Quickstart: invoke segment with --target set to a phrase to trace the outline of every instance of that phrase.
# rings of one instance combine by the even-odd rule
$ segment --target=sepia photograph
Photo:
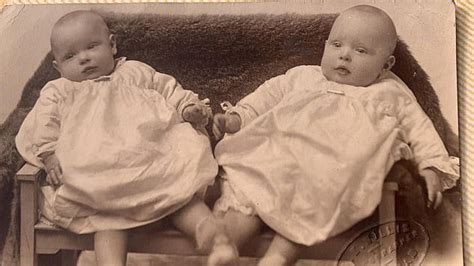
[[[447,0],[295,1],[184,3],[45,4],[4,6],[0,14],[0,241],[0,265],[206,265],[281,266],[290,265],[463,265],[462,206],[457,92],[455,3]]]

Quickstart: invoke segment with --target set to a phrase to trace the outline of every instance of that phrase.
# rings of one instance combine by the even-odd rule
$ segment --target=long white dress
[[[45,85],[37,102],[26,118],[16,138],[17,147],[21,155],[30,163],[43,167],[38,155],[44,152],[55,151],[63,171],[63,184],[56,189],[50,186],[42,186],[40,206],[43,215],[54,223],[76,233],[87,233],[109,229],[128,229],[156,221],[174,212],[185,205],[196,193],[203,190],[212,183],[217,173],[217,164],[213,156],[207,136],[193,129],[189,123],[183,122],[181,115],[183,109],[190,104],[201,104],[195,93],[182,89],[174,78],[157,72],[147,65],[136,61],[127,61],[122,57],[111,75],[81,82],[73,82],[62,78],[52,81]]]
[[[434,167],[447,174],[443,177],[444,188],[453,186],[459,175],[459,170],[450,161],[447,153],[431,121],[422,110],[408,88],[390,71],[369,87],[357,87],[339,84],[326,80],[319,66],[301,66],[289,70],[286,74],[268,80],[254,92],[240,101],[231,111],[239,113],[244,127],[234,135],[227,134],[217,146],[215,152],[218,163],[223,166],[225,182],[244,204],[252,208],[263,221],[280,234],[297,243],[311,245],[343,231],[371,214],[380,202],[384,179],[394,162],[403,158],[412,160],[420,170],[429,167]],[[232,203],[225,203],[226,195],[225,191],[220,203],[232,207]]]

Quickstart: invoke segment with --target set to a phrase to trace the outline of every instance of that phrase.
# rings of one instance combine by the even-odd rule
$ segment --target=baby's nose
[[[341,54],[340,52],[339,59],[340,59],[344,61],[350,61],[351,59],[350,53],[349,49],[342,49]]]
[[[90,58],[87,53],[83,52],[79,55],[80,64],[84,64],[90,61]]]

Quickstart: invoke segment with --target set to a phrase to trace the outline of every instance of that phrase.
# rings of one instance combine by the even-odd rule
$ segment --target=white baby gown
[[[38,166],[44,166],[37,156],[43,152],[54,151],[58,158],[63,172],[63,184],[56,189],[50,186],[41,186],[40,208],[43,215],[55,224],[77,233],[88,233],[103,230],[117,230],[131,228],[157,221],[181,208],[198,192],[203,190],[212,183],[217,173],[217,164],[213,156],[207,136],[198,132],[181,119],[182,109],[191,104],[200,104],[196,95],[181,88],[174,78],[157,72],[145,64],[135,61],[126,61],[122,58],[111,75],[81,82],[73,82],[62,78],[49,82],[42,90],[39,100],[26,118],[17,136],[16,141],[19,152],[29,162]]]
[[[290,240],[305,245],[313,245],[345,230],[372,213],[380,202],[384,179],[394,162],[403,158],[413,160],[420,170],[429,167],[434,167],[447,174],[442,181],[445,188],[453,186],[460,172],[450,161],[447,153],[429,118],[424,113],[407,87],[390,71],[380,78],[377,83],[368,87],[357,87],[339,84],[326,80],[319,66],[300,66],[290,70],[285,74],[269,80],[230,110],[239,114],[243,122],[241,130],[235,134],[227,134],[217,146],[215,152],[216,158],[224,171],[223,177],[241,201],[251,207],[262,220],[273,229]]]

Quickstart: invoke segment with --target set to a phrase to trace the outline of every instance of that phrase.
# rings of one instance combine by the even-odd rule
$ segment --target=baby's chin
[[[366,87],[370,85],[373,81],[372,80],[364,79],[359,80],[354,78],[353,74],[341,75],[337,73],[333,72],[329,72],[329,74],[326,70],[326,74],[323,70],[323,74],[325,78],[329,81],[331,81],[340,84],[353,86],[360,87]]]
[[[71,81],[76,82],[80,82],[89,80],[93,80],[103,76],[109,75],[109,73],[104,73],[96,72],[98,73],[85,74],[81,73],[77,75],[69,76],[63,76],[63,78],[65,78]]]

